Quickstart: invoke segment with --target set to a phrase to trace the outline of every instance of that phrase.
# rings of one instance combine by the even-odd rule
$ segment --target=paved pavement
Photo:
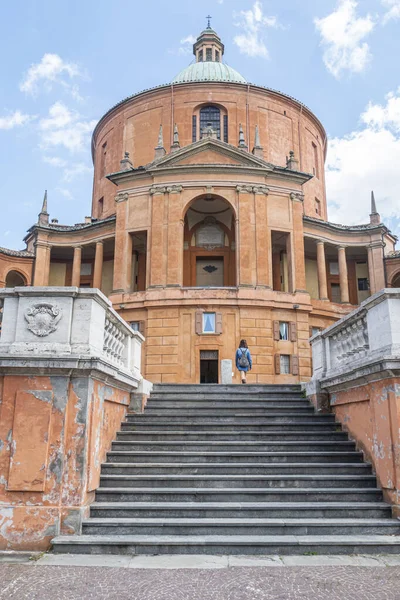
[[[254,558],[246,557],[159,557],[54,556],[47,555],[37,561],[27,562],[17,562],[11,557],[0,559],[0,600],[104,600],[213,600],[361,600],[400,600],[400,557],[319,557],[315,556]]]

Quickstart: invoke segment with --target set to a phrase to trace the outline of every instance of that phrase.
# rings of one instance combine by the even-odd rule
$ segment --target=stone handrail
[[[328,328],[312,336],[310,342],[312,347],[313,367],[313,380],[321,380],[353,370],[365,363],[373,362],[384,356],[400,356],[400,290],[394,289],[384,289],[363,302],[360,307]]]
[[[0,301],[4,306],[4,317],[0,340],[0,355],[25,355],[57,358],[61,357],[82,360],[97,359],[141,381],[141,348],[144,338],[139,332],[133,331],[111,306],[111,302],[98,290],[72,287],[18,287],[0,289]]]

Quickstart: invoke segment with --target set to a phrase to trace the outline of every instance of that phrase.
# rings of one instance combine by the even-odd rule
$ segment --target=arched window
[[[6,287],[10,287],[11,288],[15,287],[26,286],[27,284],[25,279],[22,274],[16,271],[9,271],[7,274],[5,283]]]
[[[221,121],[220,110],[218,107],[211,105],[203,107],[200,111],[200,134],[202,138],[202,133],[205,128],[211,126],[216,133],[218,139],[221,139]]]

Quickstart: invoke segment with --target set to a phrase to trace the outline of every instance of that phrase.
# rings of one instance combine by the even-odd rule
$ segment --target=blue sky
[[[213,16],[212,25],[225,42],[225,60],[251,82],[276,89],[295,97],[311,108],[324,124],[330,139],[327,167],[327,186],[330,221],[349,224],[368,221],[370,189],[374,189],[380,213],[396,233],[400,235],[400,71],[397,64],[400,51],[400,0],[258,0],[210,0],[206,2],[150,0],[139,2],[92,0],[60,2],[45,0],[18,0],[2,5],[2,35],[0,39],[0,171],[0,247],[21,248],[26,229],[36,221],[44,191],[48,189],[50,215],[65,224],[79,222],[90,213],[92,178],[90,137],[97,120],[116,102],[140,90],[168,82],[193,59],[190,40],[205,27],[208,12]]]

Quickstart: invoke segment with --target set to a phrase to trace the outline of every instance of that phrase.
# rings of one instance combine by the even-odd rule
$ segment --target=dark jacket
[[[236,352],[235,363],[236,363],[236,367],[239,371],[243,371],[247,372],[248,370],[252,368],[252,359],[251,354],[248,348],[238,348]],[[244,367],[239,364],[239,360],[243,352],[243,354],[245,353],[247,357],[249,363],[249,367]]]

